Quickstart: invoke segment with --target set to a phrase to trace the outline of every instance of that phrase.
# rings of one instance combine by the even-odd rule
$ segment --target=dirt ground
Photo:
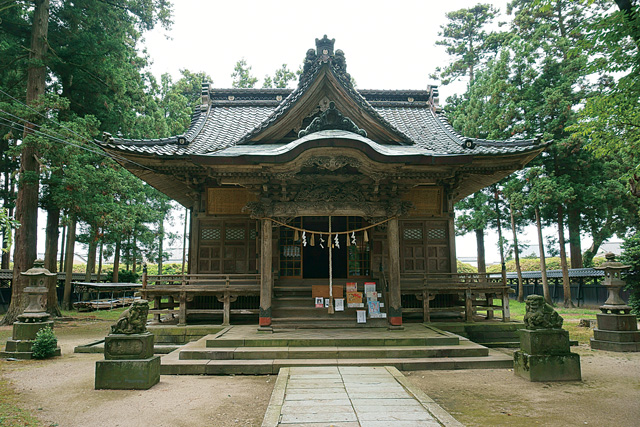
[[[103,330],[111,323],[99,322],[105,324],[70,326],[56,329],[63,357],[42,361],[0,362],[0,374],[19,395],[20,406],[43,421],[43,426],[100,426],[137,427],[150,425],[159,426],[259,426],[262,422],[275,382],[275,376],[162,376],[158,384],[146,391],[134,391],[94,390],[95,361],[103,359],[102,354],[74,354],[73,349],[76,345],[85,344],[92,339],[101,339],[106,334]],[[87,329],[95,329],[93,336],[86,335]],[[7,327],[1,327],[0,332],[5,337]],[[6,338],[0,340],[2,347]]]
[[[248,426],[260,426],[275,382],[275,376],[162,376],[159,384],[146,391],[125,391],[93,390],[95,362],[103,357],[98,354],[73,354],[74,346],[104,337],[109,322],[75,322],[55,327],[63,352],[63,357],[44,361],[0,362],[0,376],[17,395],[17,404],[43,422],[43,426]],[[528,426],[532,425],[555,426],[639,426],[640,415],[640,353],[616,353],[590,350],[588,346],[582,345],[571,350],[581,355],[583,381],[566,383],[532,383],[515,376],[511,369],[405,372],[409,379],[467,426]],[[10,335],[10,328],[2,327],[0,331],[0,346]]]
[[[557,382],[537,383],[528,381],[516,376],[511,369],[440,371],[417,371],[404,373],[411,381],[452,414],[457,420],[468,426],[583,426],[587,425],[600,426],[632,427],[640,425],[640,353],[619,353],[594,350],[583,344],[578,347],[572,347],[572,351],[581,355],[582,382]]]

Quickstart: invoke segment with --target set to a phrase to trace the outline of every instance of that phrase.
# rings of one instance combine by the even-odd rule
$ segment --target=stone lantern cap
[[[33,267],[24,272],[21,272],[21,275],[29,277],[41,276],[56,276],[56,273],[51,273],[48,269],[44,268],[44,261],[41,259],[36,259],[34,262]]]
[[[631,268],[631,265],[625,265],[615,260],[615,254],[610,252],[605,255],[606,261],[598,267],[594,267],[594,269],[599,270],[616,270],[623,271]]]

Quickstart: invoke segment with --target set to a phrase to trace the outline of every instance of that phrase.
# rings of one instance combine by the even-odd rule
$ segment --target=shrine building
[[[190,210],[189,277],[226,277],[226,286],[237,291],[221,293],[202,291],[192,295],[167,291],[165,295],[179,300],[181,324],[197,314],[220,312],[223,303],[227,314],[253,312],[259,314],[259,326],[267,327],[288,316],[292,322],[305,322],[291,301],[301,300],[312,312],[310,318],[330,319],[333,315],[355,321],[355,311],[345,305],[344,313],[334,311],[334,300],[346,297],[344,287],[355,282],[359,292],[367,282],[376,284],[386,316],[383,324],[402,325],[403,313],[423,312],[423,298],[444,304],[454,302],[456,295],[415,289],[416,277],[457,273],[453,206],[456,202],[522,168],[547,147],[540,140],[514,140],[500,141],[466,138],[455,131],[442,114],[435,85],[424,90],[367,90],[354,88],[342,50],[334,50],[334,40],[323,37],[307,53],[297,89],[218,89],[203,84],[201,103],[185,133],[173,137],[150,140],[120,139],[107,134],[99,145],[135,175]],[[330,310],[316,309],[314,303],[318,293],[330,301]],[[240,285],[233,288],[234,279],[244,279],[247,291]]]

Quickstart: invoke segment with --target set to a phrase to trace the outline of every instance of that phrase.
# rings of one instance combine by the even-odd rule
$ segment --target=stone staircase
[[[254,326],[232,326],[216,334],[208,335],[197,341],[188,344],[162,358],[161,374],[194,375],[251,374],[276,374],[281,367],[304,366],[394,366],[401,370],[504,368],[513,368],[513,360],[511,356],[492,350],[451,333],[442,331],[424,324],[407,325],[403,331],[390,331],[386,328],[348,329],[299,329],[270,333],[259,333]]]
[[[345,301],[344,311],[339,311],[329,314],[327,308],[316,308],[312,294],[312,284],[318,284],[327,285],[327,279],[307,279],[303,280],[289,279],[285,280],[278,280],[274,285],[274,296],[272,300],[272,328],[277,329],[283,329],[304,328],[308,329],[321,328],[348,328],[385,327],[388,323],[386,319],[367,319],[367,324],[357,324],[356,319],[356,308],[348,308]],[[334,286],[341,286],[345,289],[346,282],[351,281],[346,279],[334,279]],[[363,311],[366,308],[358,308]],[[385,311],[384,307],[381,311]]]

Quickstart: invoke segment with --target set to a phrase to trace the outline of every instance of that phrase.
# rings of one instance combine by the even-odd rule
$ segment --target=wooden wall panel
[[[422,186],[420,187],[415,187],[402,197],[403,200],[412,202],[414,204],[414,208],[409,211],[408,216],[413,217],[417,217],[442,216],[443,210],[443,195],[444,191],[442,187],[438,186]]]

